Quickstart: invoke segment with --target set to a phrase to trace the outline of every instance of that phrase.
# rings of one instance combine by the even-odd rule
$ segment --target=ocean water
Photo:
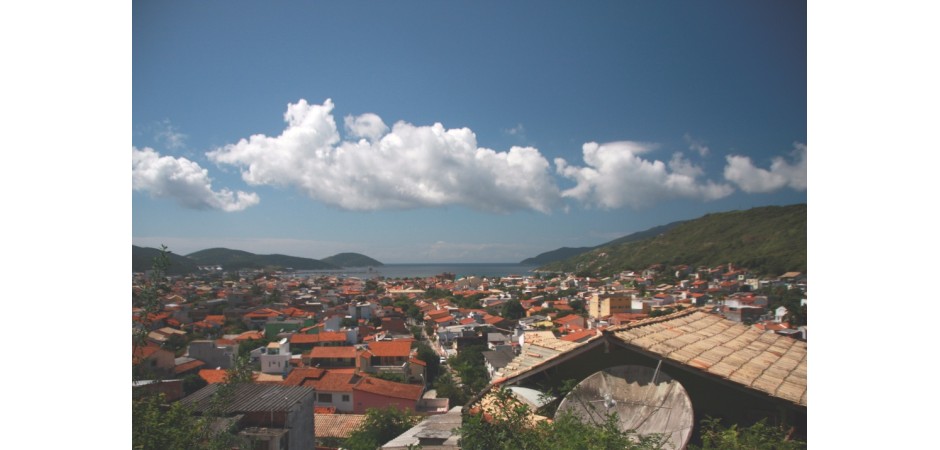
[[[473,276],[486,277],[503,277],[511,275],[532,275],[532,271],[536,266],[513,263],[437,263],[433,264],[389,264],[367,268],[352,268],[336,271],[297,271],[296,275],[305,276],[309,274],[324,274],[345,275],[362,278],[373,278],[382,277],[390,279],[397,278],[415,278],[435,276],[446,272],[455,274],[456,278]]]

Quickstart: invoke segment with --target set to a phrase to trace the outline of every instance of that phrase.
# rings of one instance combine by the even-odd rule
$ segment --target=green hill
[[[520,264],[529,265],[544,265],[559,261],[565,260],[587,252],[596,248],[623,243],[636,241],[656,236],[665,232],[673,228],[683,222],[674,222],[669,224],[659,226],[643,231],[634,233],[600,245],[595,247],[582,247],[574,248],[564,247],[537,255],[536,257],[528,258],[520,262]]]
[[[543,265],[558,261],[562,261],[569,258],[576,256],[591,250],[596,247],[579,247],[575,248],[565,247],[550,251],[545,252],[533,257],[523,260],[518,264],[527,265]]]
[[[357,253],[341,253],[322,259],[322,261],[338,266],[346,268],[382,266],[384,264],[370,257]]]
[[[200,265],[221,265],[225,270],[262,269],[271,267],[278,268],[292,268],[296,270],[322,270],[339,269],[341,268],[330,263],[314,259],[275,254],[267,255],[259,255],[244,251],[221,248],[213,248],[199,251],[186,256]]]
[[[133,272],[143,272],[152,269],[154,259],[160,254],[160,250],[155,248],[132,246],[132,268]],[[167,274],[174,275],[179,275],[191,273],[197,271],[197,264],[189,258],[175,254],[171,252],[168,255],[170,265],[167,270]]]
[[[748,268],[761,274],[778,275],[788,271],[807,272],[806,204],[762,207],[748,210],[709,214],[698,219],[673,224],[668,230],[640,240],[619,239],[563,261],[551,263],[538,269],[546,271],[584,272],[602,275],[608,275],[626,270],[640,270],[654,264],[708,266],[730,263]]]

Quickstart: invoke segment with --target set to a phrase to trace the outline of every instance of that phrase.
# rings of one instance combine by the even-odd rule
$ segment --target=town
[[[701,413],[729,418],[777,411],[766,416],[785,416],[790,432],[806,438],[806,274],[793,272],[761,277],[742,267],[726,264],[714,267],[656,265],[603,278],[563,273],[524,273],[499,277],[440,275],[422,278],[387,279],[273,270],[226,271],[216,266],[187,276],[166,276],[159,270],[133,274],[133,366],[135,399],[159,396],[162,408],[175,403],[204,416],[216,415],[233,435],[252,442],[255,448],[350,448],[349,441],[375,411],[397,411],[413,419],[406,431],[376,439],[371,448],[460,448],[458,429],[467,410],[483,411],[498,388],[512,386],[517,398],[544,420],[568,390],[561,385],[583,380],[589,373],[618,364],[637,363],[658,367],[682,383],[692,398],[697,419]],[[229,404],[220,411],[211,398],[225,386],[230,387]],[[135,421],[135,435],[148,429]]]

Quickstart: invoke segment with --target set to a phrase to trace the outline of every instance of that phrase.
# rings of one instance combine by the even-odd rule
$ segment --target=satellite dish
[[[584,379],[563,399],[556,412],[556,418],[559,414],[570,413],[587,423],[603,424],[609,414],[616,413],[622,430],[634,430],[641,435],[661,434],[668,439],[667,446],[680,449],[686,447],[691,436],[694,424],[692,403],[683,386],[663,372],[649,367],[632,365],[622,365],[599,371]]]

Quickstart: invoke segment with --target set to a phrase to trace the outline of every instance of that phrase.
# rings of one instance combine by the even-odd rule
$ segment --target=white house
[[[263,373],[276,374],[282,374],[288,372],[291,358],[290,345],[286,337],[278,342],[269,343],[267,347],[261,352],[260,359],[261,370]]]

